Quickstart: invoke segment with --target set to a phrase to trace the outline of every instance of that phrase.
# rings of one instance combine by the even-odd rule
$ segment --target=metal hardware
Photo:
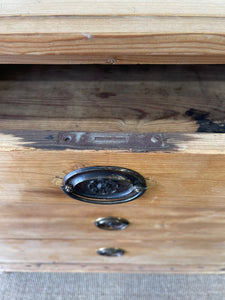
[[[135,152],[145,152],[163,150],[167,149],[166,141],[161,133],[113,133],[97,132],[99,133],[91,132],[59,132],[58,139],[58,144],[73,148],[83,150],[87,149],[102,150],[106,149],[127,150]]]
[[[95,224],[98,228],[106,230],[112,230],[110,231],[117,230],[122,230],[126,228],[129,224],[129,223],[126,219],[115,217],[104,217],[102,218],[98,218],[95,222]]]
[[[118,182],[115,181],[110,179],[102,178],[104,179],[94,179],[89,182],[88,187],[93,194],[98,195],[107,195],[116,193],[119,189],[119,185]]]
[[[99,255],[111,257],[117,257],[121,256],[126,252],[123,249],[119,248],[99,248],[97,252]]]
[[[79,169],[72,172],[68,174],[64,177],[62,189],[66,194],[74,199],[90,203],[101,204],[115,204],[127,202],[139,197],[145,192],[146,188],[146,183],[144,178],[138,173],[129,169],[124,168],[107,166],[108,167],[100,167],[91,167]]]

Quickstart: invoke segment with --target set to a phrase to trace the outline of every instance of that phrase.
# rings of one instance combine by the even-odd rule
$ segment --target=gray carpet
[[[69,300],[73,299],[78,300],[143,300],[175,300],[179,299],[186,300],[225,300],[225,275],[164,275],[142,274],[91,274],[87,273],[83,274],[55,273],[4,273],[0,275],[0,300]]]

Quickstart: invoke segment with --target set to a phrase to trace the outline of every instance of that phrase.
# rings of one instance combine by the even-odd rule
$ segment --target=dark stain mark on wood
[[[129,133],[85,132],[74,132],[44,131],[22,130],[2,130],[0,133],[18,138],[19,138],[18,150],[20,146],[30,148],[45,150],[57,150],[62,151],[67,149],[82,150],[114,150],[118,151],[143,153],[152,152],[164,152],[168,153],[176,151],[179,149],[178,145],[180,141],[189,141],[195,139],[194,134],[190,135],[179,133]],[[67,140],[68,135],[72,138]]]
[[[209,113],[204,111],[199,110],[191,108],[192,109],[190,109],[187,111],[186,111],[185,115],[188,116],[197,121],[204,120],[209,116]]]
[[[219,122],[217,123],[210,120],[204,120],[206,121],[201,121],[197,124],[199,124],[199,127],[197,131],[200,132],[222,133],[225,133],[225,122]]]
[[[36,263],[37,268],[38,267],[41,267],[42,264],[40,263]]]
[[[201,111],[202,110],[197,110],[193,108],[192,108],[187,111],[186,110],[185,116],[191,117],[192,119],[196,121],[196,122],[199,126],[197,130],[197,132],[216,133],[225,133],[225,122],[220,122],[214,121],[209,118],[209,112]]]
[[[103,92],[96,94],[96,96],[104,99],[111,97],[116,96],[116,94],[111,92]]]
[[[52,135],[48,135],[48,137],[47,135],[45,139],[48,140],[53,140],[54,138],[54,136]]]
[[[175,91],[179,92],[183,89],[181,85],[180,87],[175,88]]]

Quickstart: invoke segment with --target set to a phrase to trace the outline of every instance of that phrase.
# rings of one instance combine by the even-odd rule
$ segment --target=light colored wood
[[[126,254],[121,257],[101,257],[96,254],[96,250],[107,242],[104,239],[96,241],[82,240],[70,240],[64,241],[60,240],[16,240],[0,241],[1,252],[0,257],[6,264],[11,263],[19,264],[24,263],[24,269],[25,269],[27,264],[36,264],[36,272],[41,265],[48,264],[47,268],[51,271],[51,264],[57,266],[58,262],[61,270],[60,264],[64,264],[63,272],[68,264],[68,269],[75,271],[81,271],[81,265],[85,263],[87,269],[91,269],[93,263],[96,267],[95,271],[102,270],[105,265],[105,272],[112,266],[118,271],[128,271],[133,272],[132,267],[134,264],[134,269],[144,270],[150,272],[151,270],[151,264],[157,271],[157,265],[159,265],[158,270],[162,270],[163,265],[166,272],[173,265],[175,270],[183,267],[182,272],[186,272],[186,264],[188,269],[195,266],[195,272],[199,271],[204,272],[207,266],[220,274],[221,264],[224,260],[224,252],[221,248],[221,241],[216,242],[200,241],[194,241],[193,247],[190,247],[190,241],[171,240],[162,242],[160,241],[145,241],[144,247],[140,244],[140,240],[126,241],[118,241],[107,243],[113,246],[116,244],[120,247],[124,247],[128,249]],[[171,266],[167,265],[169,260],[172,264]],[[26,262],[23,261],[25,256]],[[146,266],[150,267],[147,270]]]
[[[7,271],[12,272],[105,272],[107,273],[112,272],[116,272],[131,273],[129,268],[129,264],[123,264],[118,263],[108,264],[99,264],[91,263],[93,264],[79,263],[71,263],[67,264],[59,263],[51,262],[53,263],[31,263],[27,264],[21,263],[12,263],[14,264],[6,263],[0,264],[0,271],[3,272]],[[132,264],[132,272],[143,273],[179,273],[184,273],[184,266],[180,265],[165,265],[149,265],[145,264],[141,265]],[[211,274],[219,273],[220,274],[224,274],[224,268],[218,269],[218,265],[208,265],[205,267],[199,264],[198,269],[198,273]],[[192,273],[196,274],[196,265],[185,265],[185,273]]]
[[[73,15],[88,16],[135,16],[139,15],[166,16],[209,16],[213,17],[224,16],[225,4],[223,0],[200,0],[197,2],[194,0],[185,0],[181,1],[177,0],[160,0],[156,1],[152,0],[124,0],[120,1],[116,0],[69,0],[64,1],[56,0],[43,0],[39,1],[31,0],[1,0],[1,7],[0,16],[51,16],[62,15],[69,16]]]
[[[13,130],[17,129],[28,130],[46,130],[128,132],[184,132],[188,133],[197,131],[220,132],[225,132],[225,66],[219,66],[103,66],[0,66],[0,130]]]
[[[200,203],[206,201],[204,195],[197,200],[192,194],[190,201],[185,195],[181,202],[176,198],[171,205],[172,197],[168,199],[169,204],[166,205],[166,196],[162,197],[160,205],[156,205],[161,194],[159,191],[159,197],[155,196],[158,193],[148,192],[151,201],[147,204],[148,199],[143,200],[140,198],[135,201],[145,201],[145,209],[138,202],[134,205],[116,205],[113,207],[105,206],[99,207],[78,203],[64,204],[64,195],[61,195],[62,201],[56,204],[37,203],[37,200],[30,199],[29,203],[13,204],[7,204],[1,205],[0,234],[0,239],[14,239],[35,240],[44,239],[51,240],[57,239],[62,241],[79,239],[88,241],[105,239],[107,243],[112,244],[118,240],[139,242],[141,247],[145,247],[145,242],[150,240],[153,242],[171,240],[175,237],[180,240],[198,240],[203,242],[216,240],[223,241],[224,237],[224,209],[222,205],[221,200],[217,200],[215,207],[209,202],[205,207]],[[122,217],[128,219],[130,223],[126,230],[119,231],[104,231],[95,227],[93,222],[100,217],[111,216],[112,212],[115,217]]]
[[[32,55],[28,54],[22,55],[0,55],[0,63],[3,64],[47,64],[45,65],[54,64],[70,65],[73,64],[101,64],[112,65],[119,64],[123,65],[132,64],[187,64],[225,64],[225,59],[224,55],[181,55],[170,55],[166,56],[162,55],[148,55],[148,53],[143,54],[136,51],[136,53],[129,54],[120,54],[110,53],[110,55],[106,54],[96,54],[92,52],[88,55],[79,54],[73,55],[74,54],[66,55],[67,54],[61,55],[56,54],[50,55]],[[124,42],[126,37],[121,37],[121,39],[118,39],[118,47]],[[11,42],[11,47],[13,47],[14,42]],[[135,42],[132,38],[132,44],[135,44]],[[105,44],[105,40],[100,42]],[[28,41],[24,45],[25,48]],[[27,39],[26,37],[23,39]]]
[[[225,162],[224,155],[207,154],[163,153],[138,153],[90,152],[66,150],[62,151],[29,150],[25,151],[5,151],[0,152],[1,167],[0,178],[0,240],[0,260],[1,270],[19,270],[68,271],[112,271],[179,272],[224,272],[225,224],[224,220],[225,168]],[[92,205],[76,201],[63,194],[60,188],[63,176],[74,169],[94,165],[114,165],[130,168],[139,172],[146,178],[149,188],[142,197],[126,204],[107,206]],[[125,231],[113,232],[102,231],[94,227],[93,223],[96,217],[113,215],[127,218],[132,223]],[[126,254],[119,258],[111,258],[99,257],[95,251],[100,247],[113,247],[121,247],[126,250]]]
[[[122,35],[135,36],[140,38],[145,35],[150,36],[155,36],[162,35],[162,38],[158,37],[161,42],[165,41],[165,36],[170,34],[176,36],[177,35],[186,36],[186,43],[194,42],[192,39],[195,34],[198,35],[202,34],[202,41],[204,41],[204,34],[208,37],[216,35],[222,35],[216,37],[215,42],[224,41],[224,27],[225,21],[224,17],[214,18],[207,17],[203,18],[193,17],[192,18],[186,17],[181,18],[173,17],[142,17],[138,18],[130,17],[110,17],[106,18],[98,17],[73,17],[69,18],[62,16],[57,18],[35,17],[29,17],[11,18],[9,17],[0,19],[2,37],[15,34],[26,35],[28,34],[32,36],[45,34],[49,39],[51,34],[62,38],[65,33],[70,37],[70,34],[74,34],[74,37],[80,37],[80,40],[93,40],[93,47],[94,47],[95,37],[107,35],[105,37],[111,38]],[[204,49],[204,44],[201,49],[195,50],[202,54],[207,53],[223,54],[224,45],[219,43],[215,49]],[[157,38],[156,45],[152,45],[152,52],[155,48],[155,54],[161,54],[156,52]],[[214,24],[209,34],[209,28],[207,23]],[[30,50],[28,47],[22,54],[29,54]],[[168,51],[176,54],[179,50],[172,50]],[[131,52],[136,47],[130,44]],[[185,47],[183,43],[179,48],[182,54],[182,46]],[[41,39],[35,42],[41,44]],[[109,49],[106,42],[106,51]],[[54,42],[54,36],[52,36],[52,42]],[[77,49],[77,52],[81,51],[83,49]],[[11,49],[11,53],[13,54],[14,49]],[[213,39],[208,43],[213,43]],[[121,51],[125,45],[123,43]],[[118,48],[115,44],[113,48]],[[19,54],[19,49],[15,52]],[[44,53],[48,54],[47,49]],[[166,50],[161,49],[162,53]],[[187,34],[191,34],[189,38]],[[144,45],[145,40],[142,41]],[[85,44],[84,42],[80,45]],[[34,36],[32,40],[34,41]]]
[[[60,63],[64,64],[85,63],[117,64],[156,63],[216,63],[221,64],[225,62],[225,30],[225,10],[224,1],[201,1],[197,3],[192,0],[180,1],[135,1],[109,1],[96,2],[90,1],[68,1],[64,2],[56,1],[52,2],[48,1],[35,2],[19,1],[1,2],[0,25],[0,63]]]

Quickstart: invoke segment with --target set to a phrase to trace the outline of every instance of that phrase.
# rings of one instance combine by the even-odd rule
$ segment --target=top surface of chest
[[[128,1],[107,0],[67,1],[47,0],[37,1],[16,0],[12,1],[0,1],[1,6],[0,17],[0,63],[13,63],[78,64],[135,64],[139,63],[144,64],[178,64],[194,64],[198,63],[205,64],[220,64],[225,63],[225,2],[220,0],[203,0],[197,2],[193,0],[141,1],[136,0]]]

